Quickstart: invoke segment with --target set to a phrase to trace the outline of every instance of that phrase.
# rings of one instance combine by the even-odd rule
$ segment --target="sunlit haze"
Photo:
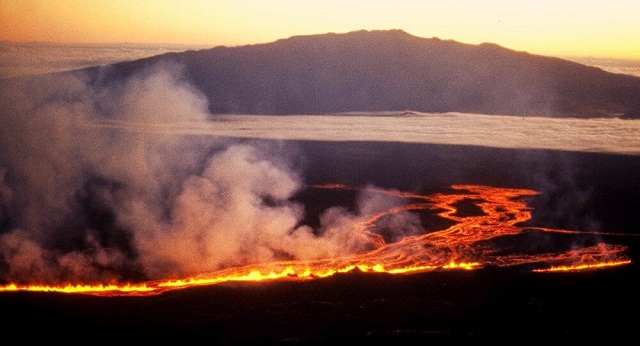
[[[277,0],[273,1],[212,1],[198,0],[186,1],[168,0],[160,1],[142,0],[138,1],[116,0],[109,1],[39,0],[26,1],[0,0],[0,40],[16,42],[95,43],[132,43],[216,45],[238,45],[269,42],[296,35],[349,32],[354,30],[401,29],[418,37],[436,37],[474,44],[492,42],[512,49],[545,55],[625,58],[640,59],[640,2],[635,0],[527,1],[407,1],[340,1],[336,0],[310,1]]]

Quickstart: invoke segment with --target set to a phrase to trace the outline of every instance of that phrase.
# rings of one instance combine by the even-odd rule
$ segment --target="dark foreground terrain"
[[[578,230],[593,230],[622,233],[622,236],[602,237],[606,242],[628,246],[632,264],[616,268],[574,273],[532,273],[529,268],[515,267],[435,272],[410,275],[365,274],[353,272],[314,281],[228,284],[179,290],[148,297],[106,297],[18,292],[0,294],[3,337],[7,340],[61,342],[68,344],[85,344],[94,342],[193,344],[243,344],[247,343],[310,344],[365,342],[452,344],[520,344],[524,342],[568,342],[572,344],[603,345],[619,344],[637,337],[637,318],[640,308],[638,255],[640,248],[640,218],[636,215],[640,207],[640,157],[616,155],[448,146],[369,143],[333,143],[306,142],[294,144],[304,158],[300,164],[309,183],[342,183],[357,187],[370,184],[427,194],[457,183],[529,188],[542,192],[530,202],[533,209],[532,225]],[[312,192],[303,192],[298,197],[307,207],[311,224],[313,216],[337,200],[322,199]]]
[[[406,342],[515,344],[527,341],[552,342],[559,341],[593,345],[617,344],[636,337],[636,325],[639,303],[636,264],[622,268],[584,273],[533,274],[511,269],[489,269],[470,271],[438,272],[404,276],[391,276],[376,274],[349,273],[327,279],[299,283],[279,282],[248,284],[230,284],[181,290],[150,297],[102,297],[56,294],[14,293],[0,295],[0,303],[3,308],[5,337],[13,336],[22,341],[60,341],[66,344],[84,344],[88,342],[168,342],[172,344],[304,343],[351,342]]]

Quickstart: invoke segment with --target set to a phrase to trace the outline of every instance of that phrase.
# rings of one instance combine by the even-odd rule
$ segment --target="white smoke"
[[[461,144],[514,148],[540,148],[623,153],[633,155],[640,153],[640,123],[636,120],[604,119],[553,119],[457,114],[358,114],[334,116],[214,116],[208,113],[207,98],[187,82],[180,66],[164,63],[148,68],[124,81],[95,86],[82,74],[64,74],[0,82],[0,282],[18,281],[39,283],[151,279],[198,274],[230,266],[275,260],[328,258],[365,250],[369,244],[358,233],[368,217],[407,202],[386,194],[366,193],[360,196],[354,211],[337,205],[321,212],[317,230],[305,225],[305,207],[293,198],[305,185],[294,147],[278,140],[400,141],[422,143]],[[582,214],[590,197],[590,188],[571,184],[573,176],[561,169],[556,175],[543,175],[537,178],[542,189],[556,193],[540,203],[552,206],[551,210],[576,210],[577,217],[566,226],[589,230],[598,229],[597,221]],[[425,232],[417,214],[401,211],[379,219],[375,227],[387,241]],[[564,216],[547,214],[551,222]]]
[[[363,220],[359,215],[328,209],[319,230],[303,225],[305,208],[291,198],[305,185],[287,153],[292,150],[281,143],[226,140],[216,136],[187,135],[179,129],[212,126],[206,98],[184,80],[181,67],[165,63],[149,68],[123,82],[100,87],[93,86],[80,74],[51,76],[41,79],[12,81],[1,87],[0,177],[0,279],[7,282],[56,283],[69,281],[100,282],[140,278],[151,279],[197,274],[235,265],[285,259],[307,259],[334,256],[361,250],[363,239],[353,235],[354,223]],[[363,211],[375,210],[370,202]]]
[[[181,192],[174,201],[169,222],[154,220],[150,222],[140,222],[149,212],[144,206],[128,205],[136,202],[125,203],[126,208],[121,213],[128,227],[137,230],[136,244],[141,254],[141,260],[154,276],[165,274],[168,269],[162,263],[179,263],[182,267],[168,270],[194,274],[209,271],[224,265],[233,265],[270,260],[279,252],[295,251],[294,244],[286,244],[289,233],[309,231],[294,229],[303,215],[303,207],[288,201],[301,185],[299,178],[286,170],[261,157],[254,147],[243,145],[230,146],[212,157],[201,174],[189,177],[183,184]]]

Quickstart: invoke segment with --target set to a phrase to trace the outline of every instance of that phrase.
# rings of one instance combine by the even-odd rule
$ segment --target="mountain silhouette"
[[[567,60],[508,49],[492,43],[474,45],[436,38],[420,38],[399,30],[369,31],[363,30],[340,34],[331,33],[318,35],[296,36],[269,43],[231,47],[221,46],[209,49],[165,54],[143,59],[84,69],[96,87],[121,82],[144,67],[162,60],[174,61],[184,67],[186,78],[206,95],[211,113],[260,114],[313,114],[372,111],[465,112],[472,113],[562,117],[609,117],[640,118],[640,77],[613,73]]]

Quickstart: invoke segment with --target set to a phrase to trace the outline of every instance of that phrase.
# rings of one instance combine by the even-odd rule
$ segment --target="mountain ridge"
[[[377,111],[455,112],[580,118],[605,117],[640,118],[640,77],[614,73],[568,60],[512,50],[493,43],[469,44],[437,38],[422,38],[398,29],[293,36],[271,42],[230,47],[220,46],[207,49],[168,53],[152,57],[79,70],[89,75],[92,85],[98,87],[119,83],[143,68],[160,61],[171,61],[184,67],[186,78],[207,97],[210,112],[217,114],[314,114]]]

